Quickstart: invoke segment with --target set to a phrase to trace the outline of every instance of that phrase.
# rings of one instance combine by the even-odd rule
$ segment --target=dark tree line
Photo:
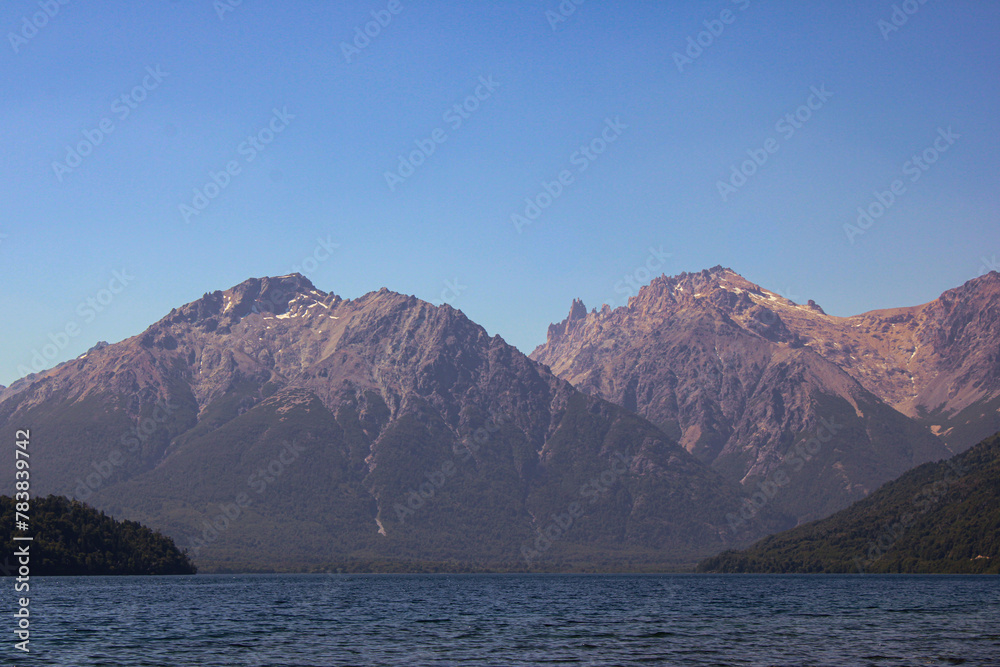
[[[8,496],[0,496],[0,540],[5,546],[5,555],[13,554],[16,548],[27,542],[13,542],[13,535],[27,534],[33,536],[30,546],[30,575],[64,576],[69,575],[92,575],[195,574],[196,568],[186,555],[179,550],[171,539],[135,521],[118,521],[83,503],[59,496],[50,495],[43,498],[33,498],[30,503],[29,521],[30,529],[28,533],[15,532],[15,500]],[[14,574],[17,567],[15,563],[5,574]]]

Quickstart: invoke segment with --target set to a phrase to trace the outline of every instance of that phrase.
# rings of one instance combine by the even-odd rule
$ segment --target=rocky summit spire
[[[549,341],[564,335],[569,334],[576,329],[580,322],[586,319],[587,313],[586,307],[582,299],[574,299],[571,306],[568,316],[561,322],[557,324],[552,324],[548,327],[547,338]]]

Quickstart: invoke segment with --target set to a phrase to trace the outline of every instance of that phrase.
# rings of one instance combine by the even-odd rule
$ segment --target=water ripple
[[[994,665],[1000,665],[1000,577],[925,576],[515,575],[220,575],[187,577],[47,578],[32,582],[32,652],[15,664],[76,667],[223,666],[269,667],[507,665],[738,665],[747,667],[817,665]],[[5,619],[13,609],[9,597],[4,603]]]

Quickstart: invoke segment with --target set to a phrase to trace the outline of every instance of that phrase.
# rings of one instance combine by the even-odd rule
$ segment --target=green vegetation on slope
[[[882,487],[867,498],[832,516],[765,538],[744,551],[728,551],[703,561],[697,567],[702,572],[795,573],[1000,573],[1000,433],[950,460],[921,465]]]
[[[115,520],[82,503],[60,496],[51,495],[31,500],[29,514],[32,540],[29,544],[31,575],[77,575],[194,574],[196,570],[185,554],[181,553],[170,539],[136,522]],[[0,538],[7,554],[13,554],[16,547],[27,543],[13,541],[15,521],[15,502],[10,496],[0,496]]]

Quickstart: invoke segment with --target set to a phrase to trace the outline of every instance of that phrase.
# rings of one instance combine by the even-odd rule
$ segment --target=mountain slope
[[[707,572],[893,572],[920,573],[1000,573],[1000,433],[950,460],[925,464],[888,483],[869,497],[828,518],[765,538],[745,551],[729,551],[703,561],[697,569]]]
[[[822,352],[823,345],[813,343],[807,323],[829,328],[831,319],[815,304],[800,306],[749,282],[730,270],[719,267],[699,273],[657,278],[622,308],[588,312],[580,301],[575,302],[567,319],[549,328],[547,342],[530,355],[582,390],[632,409],[677,438],[689,452],[760,496],[756,506],[741,513],[744,520],[775,512],[792,516],[799,522],[822,517],[849,504],[917,464],[949,455],[950,451],[924,428],[890,406]]]
[[[655,426],[611,403],[585,395],[448,306],[437,306],[383,289],[350,301],[320,291],[300,275],[250,280],[178,308],[137,336],[91,352],[36,376],[0,403],[2,429],[32,427],[33,490],[69,493],[113,514],[142,521],[175,538],[203,569],[312,568],[351,562],[449,561],[491,567],[675,566],[750,540],[785,524],[772,520],[736,535],[727,527],[727,516],[739,511],[743,490],[697,461]]]
[[[955,451],[962,451],[1000,429],[1000,273],[991,272],[945,292],[936,300],[919,306],[879,310],[845,318],[831,317],[814,307],[799,306],[779,296],[770,305],[787,327],[803,344],[839,366],[870,391],[899,411],[928,427]]]

